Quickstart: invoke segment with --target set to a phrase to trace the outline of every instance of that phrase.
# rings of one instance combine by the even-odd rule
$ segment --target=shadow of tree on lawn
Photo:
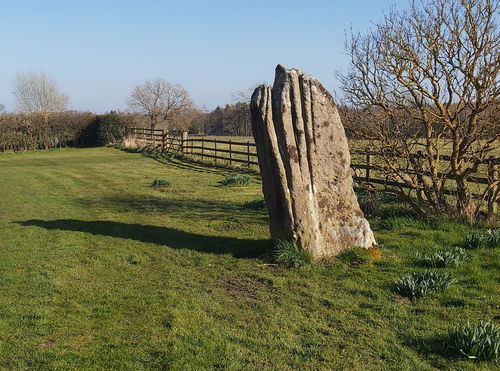
[[[100,235],[128,239],[170,247],[176,249],[186,249],[215,254],[230,254],[237,258],[255,258],[263,256],[268,251],[271,246],[270,240],[260,240],[240,239],[228,237],[210,236],[203,235],[186,232],[171,228],[166,227],[132,224],[110,221],[90,221],[70,219],[46,220],[41,220],[33,219],[15,223],[28,227],[33,226],[40,227],[49,230],[63,230],[90,233],[94,235]]]

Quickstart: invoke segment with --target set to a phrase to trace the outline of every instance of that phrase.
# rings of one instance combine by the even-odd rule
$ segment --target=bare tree
[[[496,202],[500,190],[498,177],[491,177],[478,200],[473,198],[469,179],[499,147],[500,124],[498,114],[500,107],[500,85],[499,81],[500,61],[500,35],[496,19],[500,6],[500,0],[433,0],[422,2],[413,1],[407,11],[392,10],[383,20],[365,35],[351,34],[346,43],[347,52],[351,60],[349,72],[338,74],[347,104],[351,113],[347,118],[347,126],[357,126],[360,137],[371,140],[370,147],[378,152],[383,159],[381,167],[388,177],[405,184],[412,192],[400,191],[420,213],[446,213],[463,216],[469,220],[477,219],[486,200]],[[455,189],[451,198],[446,196],[448,189]]]
[[[4,112],[5,110],[5,105],[0,103],[0,113]]]
[[[196,120],[202,115],[202,110],[193,107],[182,110],[177,111],[172,114],[170,119],[175,129],[184,132],[189,132],[193,125]]]
[[[148,80],[144,83],[135,87],[132,91],[128,100],[129,107],[134,110],[142,113],[148,116],[150,120],[151,128],[153,129],[162,122],[172,120],[174,116],[178,116],[181,112],[190,110],[194,108],[194,104],[190,97],[186,89],[179,85],[172,84],[165,80],[160,78]]]
[[[45,116],[52,112],[59,112],[64,111],[68,108],[69,97],[60,92],[54,79],[45,73],[19,73],[13,81],[13,93],[16,99],[19,110],[23,112],[39,112],[45,115]]]
[[[233,135],[242,136],[251,136],[250,100],[253,93],[257,87],[265,83],[255,83],[246,89],[233,92],[232,97],[232,104],[228,104],[224,109],[222,118],[223,124],[227,131]]]
[[[245,103],[249,105],[250,103],[251,97],[256,88],[261,85],[266,84],[265,82],[260,82],[262,83],[256,83],[252,85],[245,90],[240,90],[236,91],[231,94],[233,104]]]

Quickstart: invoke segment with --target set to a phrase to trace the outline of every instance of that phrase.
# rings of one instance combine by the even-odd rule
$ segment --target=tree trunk
[[[474,212],[474,206],[472,202],[472,196],[468,184],[468,182],[462,177],[456,179],[457,191],[457,209],[458,215],[462,216],[465,219],[470,223],[472,223],[475,217]]]

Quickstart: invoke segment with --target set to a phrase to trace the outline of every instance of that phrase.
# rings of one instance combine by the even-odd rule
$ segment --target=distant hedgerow
[[[296,244],[291,241],[279,241],[275,248],[273,256],[277,264],[287,267],[292,268],[298,268],[309,264],[312,262],[312,258],[310,254],[306,251],[297,246]]]
[[[500,356],[500,327],[490,322],[482,321],[478,323],[472,323],[468,322],[457,325],[454,329],[450,331],[447,343],[450,348],[459,354],[471,359],[488,360],[499,360]]]
[[[456,280],[452,278],[450,274],[445,272],[429,271],[422,272],[413,272],[403,277],[398,281],[396,283],[396,290],[402,295],[411,298],[416,298],[425,296],[432,293],[444,291],[446,289],[451,285],[457,282]]]
[[[246,175],[238,174],[230,174],[225,176],[225,178],[222,182],[223,185],[242,186],[249,184],[251,180],[250,176]]]
[[[459,247],[453,247],[455,248],[438,250],[430,255],[422,255],[418,253],[416,255],[417,258],[422,260],[422,261],[426,266],[435,268],[448,267],[457,267],[467,256],[465,250]]]

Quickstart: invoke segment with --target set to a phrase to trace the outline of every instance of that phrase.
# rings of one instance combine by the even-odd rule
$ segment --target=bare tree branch
[[[68,108],[69,97],[60,92],[54,79],[44,73],[19,73],[13,81],[13,88],[12,92],[17,101],[18,109],[22,112],[39,112],[46,114],[53,112],[59,112],[64,111]]]
[[[474,204],[468,179],[499,146],[500,73],[500,33],[497,25],[500,0],[424,0],[412,1],[408,10],[402,11],[392,10],[381,23],[364,35],[350,33],[346,42],[346,49],[351,61],[350,69],[346,74],[338,73],[347,106],[352,114],[346,115],[348,130],[357,132],[358,136],[371,140],[372,149],[376,148],[383,159],[386,174],[403,182],[414,190],[434,212],[443,212],[462,215],[470,220],[478,217],[481,208]],[[455,202],[450,204],[444,194],[447,183],[453,183],[456,190]],[[422,151],[422,156],[414,156],[417,150]],[[403,161],[393,154],[406,157]]]

